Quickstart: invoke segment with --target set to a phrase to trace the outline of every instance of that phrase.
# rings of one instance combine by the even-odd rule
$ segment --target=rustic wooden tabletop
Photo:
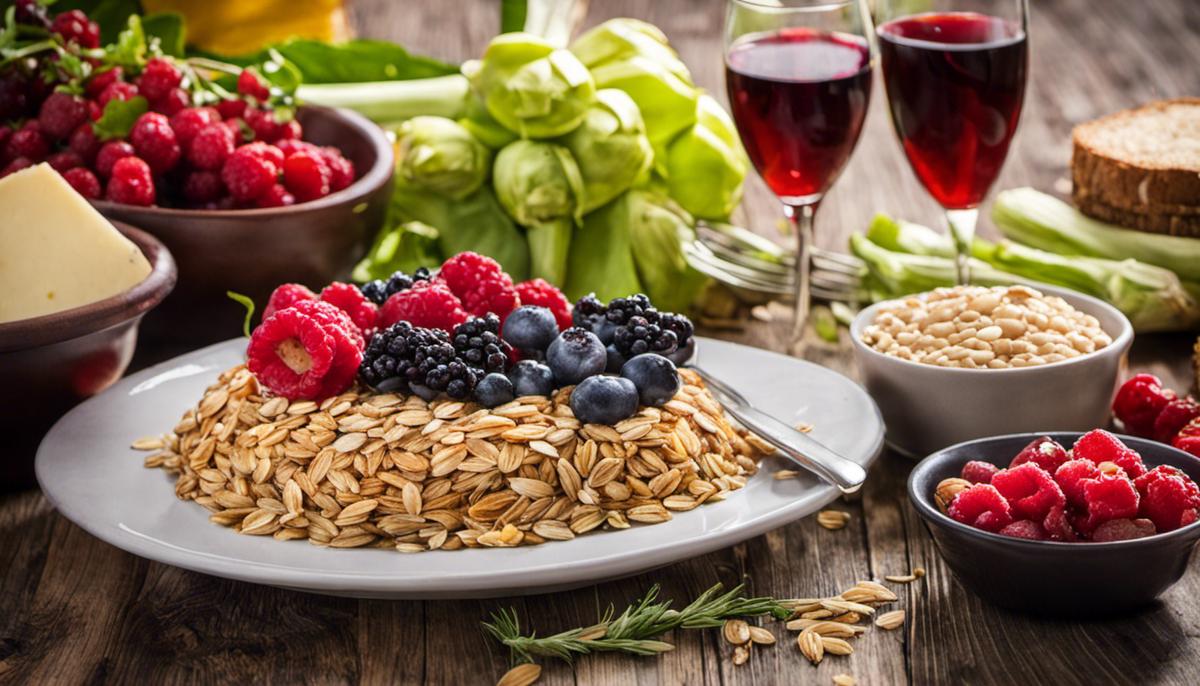
[[[1134,616],[1112,621],[1068,622],[1029,619],[988,606],[965,590],[944,566],[906,498],[903,485],[912,463],[887,453],[876,463],[860,501],[836,505],[853,515],[847,528],[828,532],[810,517],[737,546],[635,577],[557,594],[483,601],[385,601],[322,597],[212,578],[136,558],[93,538],[57,514],[37,490],[0,496],[0,682],[15,683],[492,683],[507,670],[506,654],[481,632],[478,621],[509,604],[542,633],[590,624],[609,603],[622,606],[658,582],[665,596],[682,602],[716,582],[747,582],[752,593],[786,597],[832,595],[859,580],[925,567],[928,576],[898,591],[910,618],[902,631],[875,631],[857,643],[856,653],[810,666],[778,623],[779,645],[755,651],[748,663],[736,667],[717,631],[677,632],[666,637],[677,649],[656,659],[608,655],[580,658],[573,666],[546,661],[543,684],[659,684],[828,683],[839,673],[855,674],[860,684],[1038,684],[1200,683],[1200,570],[1193,570],[1155,605]],[[1032,78],[1016,144],[997,187],[1024,185],[1063,190],[1072,124],[1153,98],[1200,94],[1200,7],[1195,0],[1038,0],[1032,9]],[[817,229],[821,246],[838,249],[879,210],[935,225],[940,215],[902,158],[877,88],[865,133],[850,164],[822,208]],[[350,4],[352,20],[362,35],[397,40],[416,51],[456,61],[476,56],[499,26],[496,0],[397,2],[359,0]],[[635,16],[663,28],[701,84],[724,100],[721,70],[723,0],[593,0],[587,25],[615,16]],[[1181,336],[1141,337],[1134,345],[1131,368],[1156,372],[1177,388],[1187,385],[1188,338]],[[771,231],[778,207],[756,179],[747,192],[744,220],[761,231]],[[758,323],[715,334],[771,349],[781,347],[769,328]],[[853,376],[845,338],[839,346],[816,346],[808,357]]]

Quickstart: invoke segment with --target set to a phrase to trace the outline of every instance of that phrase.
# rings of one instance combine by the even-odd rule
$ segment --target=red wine
[[[732,46],[726,58],[726,83],[733,116],[750,159],[773,192],[787,202],[789,198],[803,198],[824,193],[834,182],[850,155],[860,134],[870,97],[871,67],[866,40],[861,37],[802,28],[790,28]]]
[[[1017,125],[1023,101],[1027,70],[1027,45],[1024,30],[1015,22],[976,13],[919,14],[884,23],[878,30],[884,80],[893,122],[906,154],[918,178],[938,202],[947,209],[964,209],[978,206],[999,174]]]

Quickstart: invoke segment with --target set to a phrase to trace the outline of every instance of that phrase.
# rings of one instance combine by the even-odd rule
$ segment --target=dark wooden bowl
[[[0,491],[32,483],[32,467],[36,447],[49,427],[76,403],[107,388],[122,376],[135,351],[139,323],[145,314],[161,302],[176,285],[176,266],[171,254],[160,241],[145,232],[119,222],[113,224],[142,250],[153,268],[148,277],[125,292],[93,303],[36,318],[0,323],[0,434],[6,436],[6,446],[0,457]]]
[[[236,336],[240,332],[244,310],[225,296],[228,290],[251,296],[261,309],[273,289],[283,282],[298,282],[317,289],[348,274],[383,223],[394,165],[391,145],[379,127],[353,111],[304,106],[296,113],[310,142],[338,147],[354,164],[359,177],[351,186],[317,200],[282,208],[235,210],[197,210],[130,206],[101,201],[93,203],[106,216],[139,226],[162,241],[174,256],[179,268],[179,288],[145,321],[143,336],[155,340],[185,341],[196,346]]]

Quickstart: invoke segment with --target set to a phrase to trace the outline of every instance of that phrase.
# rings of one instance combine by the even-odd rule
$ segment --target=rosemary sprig
[[[732,617],[770,615],[778,619],[785,619],[790,612],[778,601],[769,597],[741,598],[742,584],[722,594],[722,584],[716,584],[681,610],[670,609],[671,600],[658,601],[659,586],[655,585],[613,620],[614,608],[610,606],[596,624],[542,637],[533,632],[523,636],[515,609],[502,609],[492,615],[492,621],[483,623],[484,628],[497,640],[508,647],[514,662],[531,661],[534,656],[558,658],[570,662],[574,655],[594,652],[615,651],[647,656],[673,650],[674,646],[655,638],[675,628],[694,629],[721,626],[724,619]]]

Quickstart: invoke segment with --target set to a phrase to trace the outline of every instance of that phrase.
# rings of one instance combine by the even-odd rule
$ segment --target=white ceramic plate
[[[404,554],[382,549],[335,549],[242,535],[209,522],[207,509],[175,498],[172,475],[143,467],[144,454],[130,449],[131,440],[171,428],[220,372],[243,360],[244,338],[207,347],[135,374],[75,408],[56,424],[41,444],[36,461],[37,478],[47,496],[63,515],[102,540],[141,557],[216,576],[319,593],[380,598],[489,597],[560,590],[632,574],[732,545],[814,512],[837,497],[837,490],[810,477],[777,481],[770,474],[791,464],[771,457],[745,487],[723,501],[678,514],[669,522],[617,531],[596,531],[570,541],[508,549],[471,549]],[[829,369],[778,354],[716,340],[700,340],[704,368],[743,391],[753,403],[790,424],[801,420],[813,425],[815,438],[864,466],[875,459],[882,445],[883,425],[874,402],[857,384]]]

